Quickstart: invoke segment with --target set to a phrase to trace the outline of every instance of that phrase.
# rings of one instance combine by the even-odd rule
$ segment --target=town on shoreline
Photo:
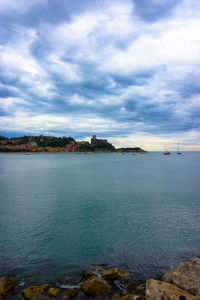
[[[138,147],[124,147],[116,149],[113,145],[106,140],[97,138],[95,134],[91,138],[91,142],[85,141],[77,141],[71,137],[59,137],[39,135],[40,136],[28,136],[8,138],[0,135],[0,152],[27,152],[31,153],[42,152],[75,152],[79,153],[86,152],[90,152],[94,153],[99,152],[105,152],[138,153],[145,153],[147,152]]]

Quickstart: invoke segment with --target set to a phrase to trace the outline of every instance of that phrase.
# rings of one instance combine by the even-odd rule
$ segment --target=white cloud
[[[144,32],[140,31],[139,24],[135,23],[140,34],[139,38],[132,42],[128,49],[123,50],[116,48],[113,44],[108,50],[108,54],[103,64],[99,66],[100,69],[109,73],[117,73],[129,75],[142,71],[150,69],[154,69],[163,66],[173,68],[190,67],[190,64],[195,64],[200,58],[200,19],[187,19],[189,20],[181,19],[172,20],[174,21],[169,20],[158,23],[152,25],[148,24],[148,28]]]
[[[46,131],[51,132],[51,129],[54,133],[56,131],[60,132],[62,127],[62,132],[66,130],[68,132],[82,132],[90,130],[92,132],[102,133],[109,131],[113,132],[117,129],[123,128],[127,128],[128,124],[122,124],[118,122],[111,119],[106,118],[102,118],[94,114],[82,115],[76,115],[65,114],[59,115],[43,114],[37,114],[20,112],[16,112],[12,117],[8,116],[1,117],[0,121],[1,129],[5,131],[16,132],[16,131],[27,132],[33,131],[37,133]],[[16,125],[13,128],[13,122]]]
[[[145,150],[150,151],[154,150],[159,151],[163,151],[165,145],[166,149],[170,151],[177,151],[177,144],[179,143],[181,151],[196,151],[200,150],[200,137],[199,132],[195,130],[187,131],[183,136],[178,133],[173,133],[160,135],[156,135],[149,133],[143,132],[139,132],[121,137],[113,137],[111,136],[107,139],[112,143],[118,148],[126,146],[127,147],[141,147]]]
[[[72,83],[81,82],[82,80],[82,78],[79,69],[77,65],[66,62],[61,61],[53,54],[51,54],[48,58],[46,69],[51,72],[51,74],[59,76],[61,79],[67,83]]]
[[[31,106],[32,104],[25,100],[20,98],[14,97],[9,97],[5,98],[0,98],[0,106],[4,111],[8,113],[14,110],[20,105],[22,106],[27,105]]]
[[[3,65],[12,72],[16,74],[16,72],[25,73],[29,76],[33,77],[36,75],[41,74],[43,71],[34,59],[25,51],[26,47],[24,44],[24,51],[19,50],[21,49],[16,49],[15,47],[7,46],[1,46],[0,49],[1,60]]]
[[[82,104],[89,106],[87,105],[91,106],[89,105],[95,105],[95,102],[94,101],[90,99],[86,99],[86,98],[77,94],[73,94],[75,95],[72,95],[68,97],[65,98],[68,103],[73,106],[80,105],[84,105]]]
[[[199,1],[193,0],[184,0],[175,6],[170,16],[153,23],[142,21],[135,12],[132,0],[105,1],[106,6],[72,13],[70,17],[59,23],[45,19],[34,26],[33,20],[31,28],[26,24],[26,11],[33,3],[22,0],[18,3],[2,0],[0,6],[3,11],[16,14],[20,12],[24,16],[23,25],[16,25],[18,19],[13,15],[12,34],[8,35],[6,43],[0,46],[1,64],[4,80],[0,88],[6,93],[13,96],[0,100],[0,104],[3,110],[7,112],[7,116],[2,117],[2,130],[16,132],[57,132],[64,130],[83,133],[89,131],[116,134],[122,132],[126,135],[133,130],[134,134],[121,139],[113,138],[114,143],[128,143],[135,139],[141,140],[141,134],[148,138],[150,147],[161,145],[166,138],[173,145],[173,134],[162,136],[150,133],[163,124],[165,133],[169,125],[180,125],[186,143],[197,143],[196,130],[190,129],[198,127],[195,109],[199,109],[198,87],[196,82],[196,91],[187,91],[187,81],[191,80],[191,90],[194,79],[199,78],[200,54],[200,9]],[[148,115],[145,120],[145,107],[153,107],[153,114],[156,110],[169,112],[169,119],[156,122],[157,115]],[[30,110],[36,102],[38,104],[37,113]],[[81,109],[84,105],[88,112],[85,116]],[[55,99],[60,99],[63,105],[59,107]],[[127,102],[135,105],[128,107]],[[182,94],[186,88],[186,96]],[[71,114],[67,114],[69,106]],[[125,79],[130,79],[128,84]],[[47,113],[50,108],[52,113]],[[174,124],[170,123],[173,118]]]

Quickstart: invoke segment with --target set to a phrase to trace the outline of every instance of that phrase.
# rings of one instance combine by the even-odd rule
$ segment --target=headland
[[[97,138],[96,135],[92,135],[91,142],[85,141],[77,141],[71,137],[59,137],[39,135],[40,136],[28,136],[8,138],[0,135],[0,152],[28,152],[32,153],[41,152],[75,152],[82,153],[111,152],[143,153],[147,152],[138,147],[120,148],[116,149],[113,145],[106,140]]]

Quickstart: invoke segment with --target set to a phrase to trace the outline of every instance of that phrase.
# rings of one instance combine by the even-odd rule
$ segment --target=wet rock
[[[82,277],[83,276],[79,275],[75,274],[77,275],[69,275],[61,278],[56,281],[56,285],[60,287],[69,286],[76,286],[82,281]]]
[[[50,297],[46,296],[36,293],[32,293],[32,295],[30,299],[33,300],[51,300]]]
[[[146,297],[142,295],[137,295],[133,296],[132,300],[146,300]]]
[[[65,290],[62,295],[63,295],[63,300],[67,300],[71,298],[71,297],[75,297],[78,293],[78,289],[72,288],[68,288],[70,289]]]
[[[103,271],[106,267],[108,265],[104,264],[93,264],[92,267],[95,271],[101,271],[99,270]]]
[[[24,297],[29,299],[30,298],[32,297],[32,294],[42,294],[44,290],[50,286],[49,284],[42,284],[44,285],[36,286],[31,286],[23,290]]]
[[[98,276],[95,276],[91,277],[84,282],[82,283],[81,288],[84,292],[94,297],[102,296],[107,294],[110,292],[111,288],[111,286],[97,277]]]
[[[124,300],[132,300],[133,299],[133,295],[132,294],[128,294],[119,299]]]
[[[114,294],[111,298],[111,300],[119,300],[120,299],[120,295],[118,293]]]
[[[200,255],[198,255],[194,256],[194,257],[193,261],[200,260]]]
[[[127,295],[129,293],[125,290],[123,290],[122,293],[123,295]]]
[[[10,290],[14,287],[14,281],[8,277],[6,275],[5,277],[1,277],[0,280],[0,296],[3,296]]]
[[[136,294],[144,295],[145,293],[145,286],[140,285],[136,287]]]
[[[99,271],[97,270],[102,269],[102,266],[100,265],[94,264],[93,267],[94,270]]]
[[[172,283],[172,275],[174,271],[174,268],[173,270],[166,272],[162,277],[162,281],[169,283]]]
[[[112,280],[120,279],[124,277],[125,277],[126,273],[126,272],[117,268],[111,268],[109,269],[108,269],[102,272],[102,275],[105,280],[114,281]]]
[[[148,279],[146,283],[146,294],[147,300],[180,300],[180,296],[184,296],[187,300],[197,300],[197,297],[178,287],[176,285],[160,281],[159,281],[152,279]]]
[[[49,288],[48,291],[49,294],[53,296],[56,296],[59,292],[60,294],[60,290],[56,288]]]
[[[90,271],[84,270],[83,269],[82,274],[87,280],[89,277],[95,276],[99,276],[95,273]]]
[[[126,287],[126,289],[130,290],[131,289],[135,288],[140,285],[140,282],[138,281],[132,281],[128,283]]]
[[[196,295],[198,294],[198,291],[200,287],[200,258],[199,260],[197,256],[193,261],[187,261],[179,263],[175,271],[173,272],[172,277],[172,282],[176,285],[186,290],[190,293]]]

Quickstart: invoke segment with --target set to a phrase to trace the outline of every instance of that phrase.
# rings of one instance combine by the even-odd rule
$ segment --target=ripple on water
[[[0,261],[9,267],[0,267],[1,273],[14,273],[19,272],[21,277],[29,282],[53,280],[72,272],[79,273],[83,268],[87,268],[93,264],[105,264],[131,270],[137,276],[141,279],[160,275],[182,259],[187,259],[200,252],[199,234],[200,230],[200,182],[199,155],[195,153],[186,153],[178,158],[174,153],[168,159],[160,153],[149,153],[149,155],[132,157],[131,155],[106,154],[76,155],[31,155],[28,159],[16,154],[0,155],[0,187],[2,199],[0,203]]]

